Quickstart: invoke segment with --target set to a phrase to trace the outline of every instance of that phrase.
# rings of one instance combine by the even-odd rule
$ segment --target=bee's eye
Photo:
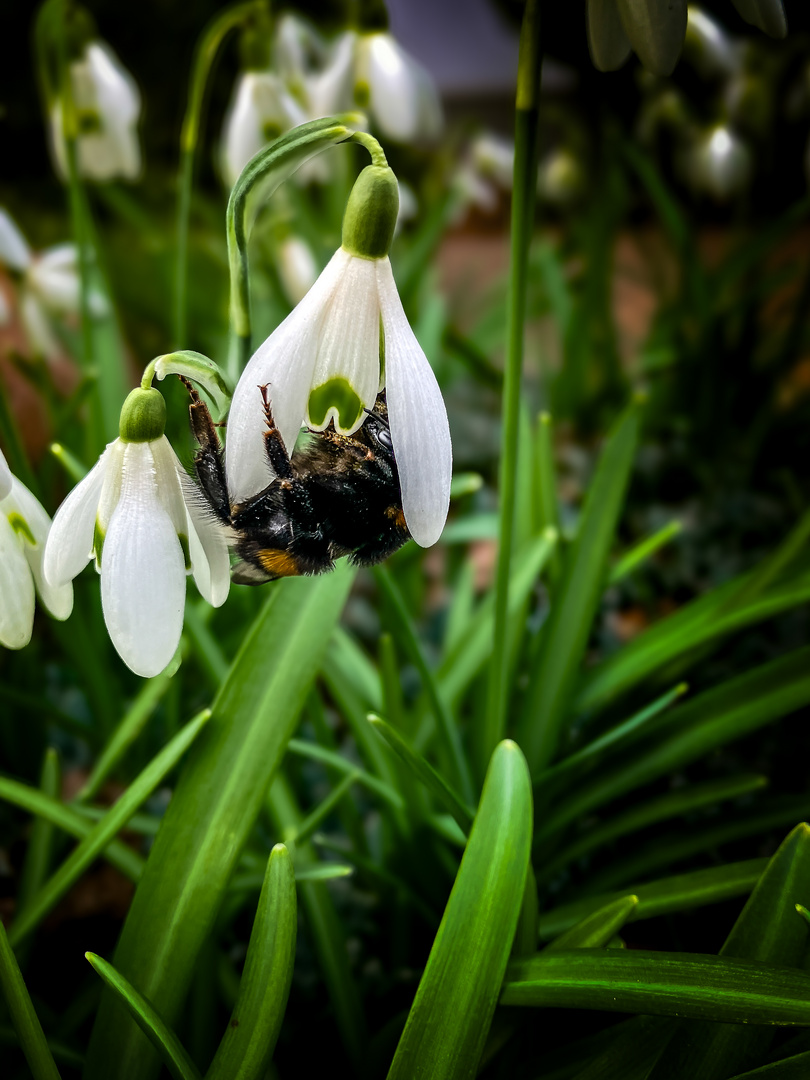
[[[389,450],[393,450],[393,445],[389,428],[379,427],[375,433],[378,441]]]

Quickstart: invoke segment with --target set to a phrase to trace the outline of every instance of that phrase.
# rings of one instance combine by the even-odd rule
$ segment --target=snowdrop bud
[[[353,255],[371,259],[382,258],[388,254],[395,230],[399,205],[399,189],[395,174],[388,166],[370,165],[362,170],[350,194],[343,222],[342,243],[343,249]]]
[[[122,407],[119,425],[119,437],[124,442],[151,442],[158,439],[164,434],[166,417],[165,400],[158,390],[151,388],[147,389],[137,388],[129,394]]]

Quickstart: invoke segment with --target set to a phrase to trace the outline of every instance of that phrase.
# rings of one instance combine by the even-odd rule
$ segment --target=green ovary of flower
[[[363,411],[363,403],[348,381],[341,376],[329,380],[320,386],[311,391],[308,402],[308,414],[311,424],[316,427],[322,426],[330,409],[336,409],[338,417],[337,426],[344,431],[350,431],[358,423]]]

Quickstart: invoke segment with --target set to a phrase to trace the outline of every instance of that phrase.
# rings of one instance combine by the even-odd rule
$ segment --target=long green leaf
[[[183,770],[134,898],[116,954],[116,967],[142,993],[149,997],[169,1025],[174,1023],[182,1007],[199,950],[208,937],[241,848],[258,815],[270,781],[281,760],[353,577],[351,569],[341,564],[334,573],[318,578],[288,578],[271,586],[269,598],[250,631],[212,708],[212,717]],[[86,1080],[150,1080],[160,1063],[142,1034],[108,996],[102,1002],[88,1054]]]
[[[131,984],[118,973],[113,966],[95,954],[89,952],[84,955],[94,969],[113,992],[154,1046],[175,1080],[200,1080],[200,1074],[176,1035],[160,1016],[150,1001],[134,989]]]
[[[474,1077],[483,1050],[513,940],[523,898],[531,839],[531,786],[525,759],[516,744],[506,740],[495,749],[485,781],[482,796],[462,862],[388,1076],[390,1080],[460,1080]]]
[[[605,804],[625,793],[669,773],[691,761],[704,757],[714,748],[737,739],[807,703],[810,699],[810,647],[805,647],[726,682],[706,692],[657,719],[647,727],[645,737],[627,753],[623,740],[617,740],[611,748],[610,757],[593,777],[581,783],[569,798],[560,800],[546,818],[544,830],[550,832],[560,828],[584,812]]]
[[[698,809],[762,789],[767,785],[767,778],[760,776],[738,776],[691,786],[682,791],[674,791],[652,800],[642,801],[599,825],[592,825],[557,855],[543,865],[541,878],[546,881],[563,867],[591,851],[626,835],[646,828],[656,823],[691,813]]]
[[[792,831],[773,856],[724,944],[719,955],[787,967],[801,967],[807,951],[807,929],[795,911],[796,897],[810,897],[810,828],[802,823]],[[671,1080],[683,1076],[698,1076],[703,1080],[721,1080],[750,1062],[764,1060],[773,1034],[758,1027],[703,1023],[683,1028],[683,1039],[675,1036],[652,1074],[653,1080]]]
[[[508,966],[499,1003],[506,1005],[583,1008],[705,1019],[727,1023],[810,1025],[810,975],[791,969],[736,959],[699,954],[653,952],[610,949],[575,949],[567,951],[542,953],[532,959],[515,961]]]
[[[545,948],[544,954],[574,948],[594,948],[606,946],[632,916],[638,906],[638,896],[628,895],[611,902],[586,917],[563,933]]]
[[[622,694],[657,671],[667,668],[670,675],[673,661],[688,659],[694,650],[717,638],[771,617],[810,600],[810,575],[804,574],[790,581],[778,584],[737,607],[732,601],[757,571],[741,577],[693,601],[644,632],[600,664],[584,677],[574,707],[578,713],[591,713],[603,708]]]
[[[612,894],[589,897],[559,907],[539,917],[538,932],[541,940],[552,939],[594,911],[631,893],[637,896],[639,903],[627,921],[634,921],[697,907],[750,893],[767,865],[767,859],[755,859],[714,868],[686,873],[631,887]]]
[[[463,831],[467,833],[473,818],[473,812],[437,771],[420,755],[416,753],[392,726],[377,716],[369,715],[368,720],[393,751],[425,786],[446,808],[453,816]]]
[[[532,672],[519,727],[519,740],[524,746],[533,775],[549,763],[556,751],[573,689],[607,573],[607,561],[621,510],[634,456],[639,424],[638,405],[634,402],[620,418],[603,451],[598,468],[589,488],[575,540],[564,556],[562,573],[556,587],[550,614],[543,629],[539,656]]]
[[[805,1080],[810,1074],[810,1052],[805,1052],[734,1076],[730,1080]]]
[[[0,920],[0,987],[17,1036],[34,1080],[59,1080],[59,1073],[29,995],[2,922]]]
[[[17,893],[17,910],[23,910],[38,891],[46,877],[50,863],[53,832],[53,823],[46,818],[38,816],[32,827]],[[54,748],[49,747],[46,751],[40,778],[40,790],[46,797],[55,801],[59,800],[61,789],[61,773],[58,754]]]
[[[94,825],[82,841],[20,914],[13,924],[9,935],[12,942],[20,941],[31,932],[107,846],[135,812],[152,793],[192,744],[210,716],[209,710],[205,710],[184,727],[142,772],[102,819]]]
[[[7,778],[0,777],[0,798],[30,812],[55,825],[70,835],[80,839],[87,837],[94,827],[93,822],[88,820],[80,812],[35,788]],[[103,857],[131,880],[138,881],[145,863],[143,858],[122,842],[114,839],[104,848]]]
[[[265,1077],[282,1024],[292,978],[297,928],[295,878],[289,853],[283,845],[276,845],[270,855],[240,985],[239,993],[228,1027],[206,1076],[206,1080],[261,1080]]]

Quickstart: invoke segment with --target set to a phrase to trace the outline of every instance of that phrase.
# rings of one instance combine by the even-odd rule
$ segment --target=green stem
[[[528,255],[534,220],[538,155],[538,110],[542,54],[541,50],[539,0],[527,0],[521,32],[516,97],[514,179],[512,199],[510,277],[507,325],[507,345],[502,412],[502,443],[500,477],[500,524],[496,584],[493,650],[488,689],[488,705],[478,760],[485,763],[504,734],[508,693],[507,670],[508,635],[507,618],[508,590],[513,541],[518,447],[519,412],[523,355]]]
[[[354,133],[348,141],[354,142],[364,147],[369,153],[372,159],[372,165],[376,167],[382,167],[384,168],[388,166],[387,158],[380,144],[375,138],[365,131],[359,131]]]
[[[266,0],[248,0],[223,10],[210,21],[199,40],[193,60],[188,103],[184,117],[180,141],[180,162],[178,172],[177,243],[176,251],[174,333],[175,349],[184,347],[187,329],[186,316],[189,220],[195,156],[199,140],[205,92],[209,76],[218,52],[226,36],[233,30],[267,8]]]

